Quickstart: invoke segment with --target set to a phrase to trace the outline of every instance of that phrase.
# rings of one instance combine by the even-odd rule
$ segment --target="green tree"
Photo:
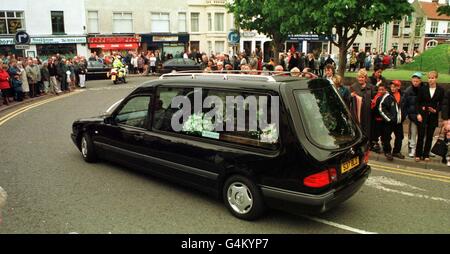
[[[440,6],[437,10],[438,14],[441,15],[445,15],[450,16],[450,5],[445,5],[447,6]]]
[[[235,0],[228,4],[227,5],[229,12],[234,14],[234,18],[241,28],[249,30],[255,30],[262,34],[264,34],[272,39],[272,44],[275,60],[278,64],[280,49],[291,33],[290,28],[286,22],[286,15],[295,15],[295,10],[289,9],[291,5],[281,5],[279,0]],[[302,25],[298,21],[296,30],[301,30]]]
[[[351,47],[358,35],[361,35],[361,28],[367,28],[378,29],[383,25],[394,20],[398,20],[407,15],[409,15],[413,12],[413,8],[407,0],[399,0],[395,1],[387,0],[310,0],[306,1],[298,0],[281,0],[279,5],[289,5],[288,9],[293,10],[285,17],[286,21],[285,28],[290,29],[293,33],[299,27],[305,27],[305,20],[310,24],[306,26],[311,27],[312,32],[328,35],[335,34],[336,38],[331,42],[339,48],[339,73],[342,77],[345,72],[346,56],[348,49]]]

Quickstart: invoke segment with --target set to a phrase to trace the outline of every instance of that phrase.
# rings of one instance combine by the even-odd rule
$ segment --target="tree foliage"
[[[229,5],[229,9],[234,15],[241,27],[245,29],[255,30],[273,39],[276,43],[280,43],[286,40],[290,34],[298,34],[308,32],[327,35],[336,34],[335,39],[331,42],[338,47],[340,51],[340,64],[341,68],[340,73],[344,75],[346,51],[351,47],[358,35],[361,35],[361,28],[367,28],[378,29],[383,25],[394,20],[399,20],[413,12],[411,4],[406,0],[307,0],[236,0]]]
[[[275,58],[278,59],[278,52],[280,45],[286,41],[291,32],[289,24],[286,19],[286,15],[295,15],[295,11],[291,10],[289,5],[282,5],[279,0],[234,0],[233,2],[227,5],[229,12],[233,13],[236,21],[242,29],[255,30],[262,34],[264,34],[273,40],[275,51]],[[297,22],[297,30],[301,30],[301,22]]]
[[[399,0],[395,1],[387,0],[320,0],[298,1],[282,0],[283,4],[291,4],[291,9],[298,10],[293,15],[289,15],[287,22],[291,30],[295,31],[298,21],[304,27],[304,20],[308,20],[308,25],[314,33],[327,35],[336,34],[335,40],[331,42],[340,49],[340,63],[341,69],[339,73],[343,76],[345,69],[345,65],[346,51],[351,47],[358,35],[361,35],[361,28],[367,28],[378,29],[384,24],[395,20],[399,20],[413,12],[411,4],[406,0]]]
[[[441,15],[445,15],[450,16],[450,5],[445,5],[447,6],[440,6],[437,10],[438,14]]]

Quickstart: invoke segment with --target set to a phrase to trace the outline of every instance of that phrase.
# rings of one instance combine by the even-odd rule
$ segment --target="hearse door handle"
[[[135,133],[134,138],[136,141],[140,141],[144,139],[144,134],[136,134]]]

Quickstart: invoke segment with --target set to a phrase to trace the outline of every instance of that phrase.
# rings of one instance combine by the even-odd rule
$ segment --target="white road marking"
[[[318,218],[304,215],[302,216],[313,221],[331,226],[344,230],[360,234],[379,234],[375,232],[371,232],[355,228],[345,225],[333,222]]]
[[[7,193],[0,185],[0,210],[6,203],[7,197]]]
[[[434,197],[427,195],[399,190],[389,188],[383,185],[387,185],[399,187],[404,187],[409,188],[415,190],[426,191],[426,190],[409,185],[384,176],[372,176],[374,177],[369,177],[365,184],[370,187],[387,192],[400,194],[405,196],[426,199],[436,201],[444,202],[445,203],[450,204],[450,200],[448,199],[443,198],[439,197]]]

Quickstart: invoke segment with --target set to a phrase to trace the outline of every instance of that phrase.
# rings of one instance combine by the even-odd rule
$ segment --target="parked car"
[[[175,58],[165,61],[162,65],[160,71],[161,74],[170,73],[174,71],[197,71],[201,69],[201,66],[195,61],[191,59]]]
[[[87,64],[87,79],[102,78],[106,79],[108,78],[108,74],[110,71],[112,67],[106,64],[96,61],[88,61]]]
[[[102,116],[74,121],[71,137],[86,162],[96,162],[99,158],[112,161],[193,187],[211,194],[223,200],[226,206],[233,215],[241,219],[252,220],[262,216],[267,207],[297,211],[299,207],[307,211],[324,212],[346,200],[356,193],[368,177],[371,170],[368,164],[368,141],[357,125],[337,92],[326,79],[309,79],[278,76],[274,77],[267,76],[212,74],[183,74],[164,75],[158,80],[143,84],[124,99],[110,108],[110,113]],[[207,104],[208,97],[223,101],[235,98],[234,103],[244,103],[240,110],[245,110],[243,121],[239,130],[239,110],[217,111],[223,117],[205,118],[203,113],[210,112],[210,108],[196,109],[185,105],[195,105],[195,100],[205,100],[198,105],[220,105],[219,101]],[[257,109],[245,104],[260,102]],[[186,118],[182,119],[183,113],[187,113]]]

